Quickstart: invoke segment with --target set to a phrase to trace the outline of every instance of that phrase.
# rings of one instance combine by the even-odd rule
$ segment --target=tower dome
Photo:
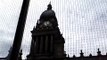
[[[52,7],[51,3],[49,4],[48,5],[47,10],[46,10],[41,14],[40,18],[37,23],[38,25],[37,24],[38,29],[42,29],[40,28],[44,29],[48,29],[46,28],[47,26],[49,30],[50,29],[58,27],[58,24],[57,19],[55,15],[55,13],[52,9]]]
[[[50,18],[55,18],[55,13],[52,9],[52,5],[50,4],[49,3],[47,10],[46,10],[41,14],[40,19],[46,19],[46,20]]]

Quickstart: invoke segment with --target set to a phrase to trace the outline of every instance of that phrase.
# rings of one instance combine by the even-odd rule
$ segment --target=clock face
[[[52,26],[52,25],[49,21],[45,21],[44,24],[46,26]]]

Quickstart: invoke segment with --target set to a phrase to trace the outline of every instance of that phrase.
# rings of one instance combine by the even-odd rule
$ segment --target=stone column
[[[50,41],[51,39],[50,44],[50,51],[52,54],[53,50],[53,35],[49,36],[51,37]]]
[[[44,52],[43,51],[43,36],[40,36],[40,53]]]
[[[37,51],[35,52],[38,53],[38,48],[39,50],[38,46],[39,48],[39,43],[38,36],[36,36],[35,48],[33,48]]]
[[[48,36],[46,36],[45,45],[45,53],[49,52],[48,51]]]

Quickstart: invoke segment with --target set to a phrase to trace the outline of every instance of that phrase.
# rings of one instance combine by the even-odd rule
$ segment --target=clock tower
[[[35,26],[31,32],[32,34],[32,39],[31,44],[30,53],[27,57],[27,60],[55,60],[59,59],[64,60],[65,56],[66,57],[64,53],[64,45],[65,41],[61,33],[60,32],[59,27],[58,29],[58,24],[57,19],[55,15],[55,13],[52,9],[52,5],[50,4],[49,3],[47,10],[46,10],[41,14],[40,18],[37,22],[36,28]]]

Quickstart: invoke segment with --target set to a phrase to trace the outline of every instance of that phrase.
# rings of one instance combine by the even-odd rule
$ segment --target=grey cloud
[[[0,57],[6,57],[8,54],[8,52],[10,48],[11,45],[12,47],[12,43],[7,40],[3,39],[1,42],[0,47]]]

